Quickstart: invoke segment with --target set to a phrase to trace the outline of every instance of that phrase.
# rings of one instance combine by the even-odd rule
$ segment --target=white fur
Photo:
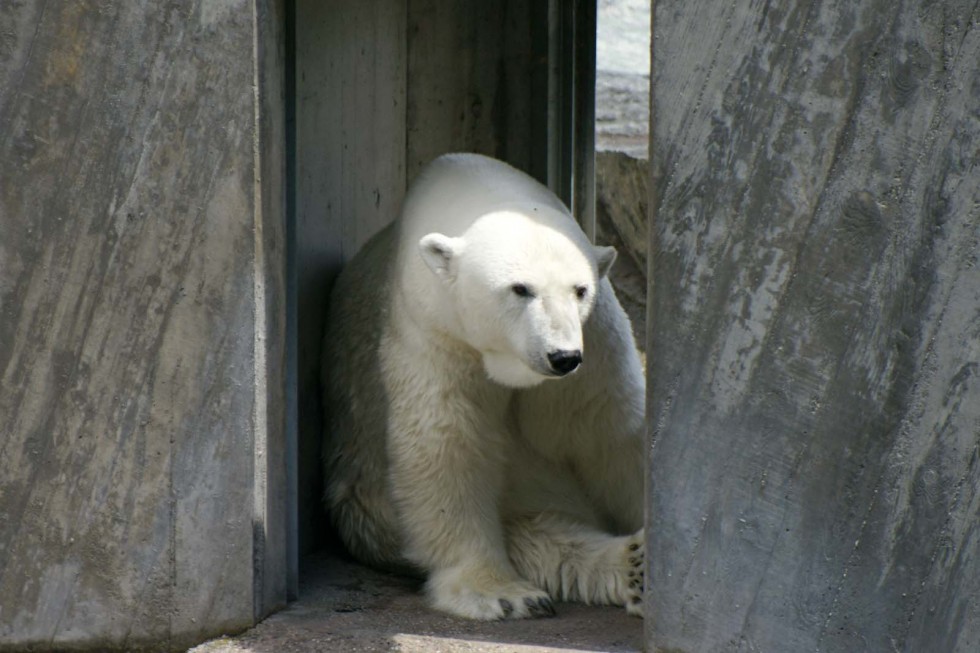
[[[558,199],[534,180],[499,161],[476,155],[446,155],[427,166],[409,193],[399,221],[375,236],[342,273],[332,297],[324,360],[328,429],[326,440],[327,506],[342,538],[354,556],[379,567],[421,570],[427,577],[426,589],[435,608],[477,620],[552,614],[551,599],[622,605],[638,615],[643,576],[643,376],[628,320],[605,277],[616,252],[592,246]],[[548,353],[582,351],[582,365],[568,376],[557,375]]]

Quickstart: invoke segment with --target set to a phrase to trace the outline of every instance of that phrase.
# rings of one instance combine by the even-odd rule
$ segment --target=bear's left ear
[[[617,252],[614,247],[607,246],[595,247],[596,258],[599,278],[605,277],[611,268],[617,256]]]
[[[452,238],[439,233],[431,233],[420,239],[419,244],[420,254],[427,265],[436,275],[445,280],[452,279],[451,264],[452,260],[462,252],[463,242],[461,238]]]

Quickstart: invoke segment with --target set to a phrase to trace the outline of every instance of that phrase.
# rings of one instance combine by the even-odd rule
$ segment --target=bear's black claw
[[[533,599],[529,597],[525,599],[525,604],[531,615],[536,617],[549,616],[555,616],[555,610],[550,598]]]

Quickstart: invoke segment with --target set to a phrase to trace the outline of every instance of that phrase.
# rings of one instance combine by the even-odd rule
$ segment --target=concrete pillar
[[[215,0],[207,2],[6,3],[0,11],[0,476],[0,648],[179,649],[210,635],[242,629],[285,602],[285,498],[283,438],[284,221],[282,179],[281,3],[276,0]]]
[[[652,430],[648,647],[655,651],[980,651],[980,89],[980,11],[975,2],[894,0],[757,2],[753,1],[659,0],[656,4],[654,53],[653,218],[651,233],[650,421]]]

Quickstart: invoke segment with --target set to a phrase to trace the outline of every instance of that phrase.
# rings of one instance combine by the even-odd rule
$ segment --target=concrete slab
[[[604,651],[620,653],[642,650],[643,622],[628,615],[620,608],[559,604],[556,618],[483,623],[464,620],[434,612],[427,607],[418,581],[377,572],[336,556],[322,554],[304,561],[300,600],[239,636],[220,638],[191,649],[190,653],[297,653],[339,651],[350,653],[375,651],[468,653],[512,651],[520,653],[540,653],[564,651]]]

